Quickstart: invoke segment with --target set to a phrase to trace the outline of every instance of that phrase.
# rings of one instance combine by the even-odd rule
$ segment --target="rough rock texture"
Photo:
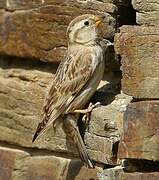
[[[69,139],[67,139],[65,134],[61,128],[59,128],[55,136],[52,135],[53,133],[52,129],[48,130],[45,134],[34,143],[31,143],[32,137],[35,132],[37,125],[40,120],[40,114],[43,102],[44,94],[47,90],[46,86],[52,81],[56,68],[54,65],[45,66],[47,65],[45,63],[37,61],[23,61],[13,58],[12,60],[4,58],[0,60],[0,136],[0,141],[5,142],[23,147],[43,149],[49,150],[58,153],[63,153],[70,157],[74,156],[78,157],[77,150]],[[92,121],[90,124],[89,129],[84,138],[91,158],[98,162],[112,165],[118,163],[116,158],[117,154],[116,146],[120,136],[122,124],[123,113],[126,108],[126,106],[132,98],[123,94],[119,95],[116,95],[118,91],[116,87],[120,79],[118,73],[113,75],[107,72],[106,74],[107,80],[102,81],[94,98],[97,102],[102,95],[103,105],[111,103],[109,106],[101,106],[94,110],[91,117]],[[99,124],[100,121],[101,127]]]
[[[43,157],[41,153],[42,152],[36,152],[32,150],[31,149],[26,152],[27,151],[20,150],[13,148],[7,148],[1,147],[0,150],[0,179],[5,180],[26,180],[30,179],[35,180],[39,179],[54,180],[80,180],[92,178],[97,179],[98,172],[101,172],[100,168],[92,169],[88,169],[83,166],[79,160],[74,160],[58,157],[51,155],[43,154]]]
[[[5,0],[1,0],[0,3],[0,9],[5,7],[5,2],[6,4]]]
[[[112,0],[103,2],[97,1],[99,0],[93,1],[82,1],[74,0],[76,1],[70,0],[65,1],[63,0],[43,0],[45,1],[38,0],[35,2],[31,0],[27,1],[27,0],[22,1],[20,0],[10,0],[6,1],[6,9],[9,10],[13,11],[16,10],[21,10],[34,9],[39,7],[48,6],[46,5],[59,6],[65,6],[65,9],[67,9],[67,7],[79,8],[82,9],[80,10],[85,9],[83,10],[91,8],[91,10],[95,10],[109,12],[113,13],[117,10],[116,6],[111,2],[113,2]]]
[[[10,11],[19,10],[27,10],[31,8],[37,8],[43,6],[50,5],[65,6],[78,7],[81,9],[88,9],[90,8],[94,10],[98,10],[99,11],[104,9],[107,12],[111,12],[115,9],[117,9],[115,5],[117,4],[126,5],[131,1],[129,0],[101,0],[90,1],[88,0],[66,0],[68,1],[62,0],[38,0],[34,1],[30,0],[22,0],[24,1],[18,0],[1,0],[1,4],[0,8],[4,8]]]
[[[120,178],[118,179],[123,180],[128,180],[126,179],[133,180],[158,180],[159,178],[159,173],[158,172],[154,172],[144,173],[135,172],[133,173],[121,173]]]
[[[159,54],[158,50],[159,46],[159,35],[158,30],[159,20],[158,16],[159,8],[157,0],[112,0],[9,0],[0,0],[0,115],[0,180],[84,180],[149,180],[155,180],[159,179],[159,157],[158,153],[159,135],[158,131],[159,121]],[[105,51],[105,74],[99,86],[97,91],[91,100],[93,103],[101,101],[101,105],[92,111],[90,123],[86,126],[83,121],[82,116],[77,122],[88,152],[95,165],[95,169],[87,169],[80,160],[76,148],[71,140],[66,136],[61,127],[57,131],[54,137],[52,128],[34,143],[31,142],[34,133],[38,124],[41,120],[41,110],[45,93],[48,85],[53,79],[58,63],[63,59],[66,52],[67,45],[66,30],[67,26],[72,19],[77,16],[84,13],[105,14],[105,24],[102,30],[104,36],[113,42],[115,32],[118,31],[118,26],[125,24],[134,25],[136,26],[124,26],[120,28],[120,33],[116,33],[114,46],[106,47],[105,39],[101,43]],[[120,70],[120,57],[121,55],[122,72],[123,76],[121,93],[120,81],[122,76]],[[3,55],[10,55],[10,57],[1,57]],[[136,22],[142,26],[137,26]]]
[[[5,54],[14,56],[32,58],[57,63],[63,58],[66,52],[67,43],[66,32],[67,27],[71,20],[77,16],[82,14],[89,13],[95,14],[104,13],[106,17],[105,22],[103,28],[103,36],[106,37],[112,38],[114,34],[115,30],[115,19],[110,15],[104,12],[109,12],[112,14],[114,14],[116,10],[116,6],[110,3],[106,3],[97,1],[89,1],[85,3],[78,1],[39,1],[24,1],[16,0],[18,1],[9,0],[6,4],[6,8],[11,11],[7,11],[1,10],[0,13],[0,54]]]
[[[77,150],[69,139],[68,140],[60,127],[55,137],[52,136],[52,131],[51,129],[43,136],[33,144],[32,144],[31,140],[37,125],[40,120],[40,112],[43,101],[45,91],[47,90],[47,86],[51,81],[54,75],[56,68],[54,65],[47,65],[43,62],[37,61],[23,61],[16,58],[0,58],[0,131],[0,146],[8,147],[9,149],[18,148],[25,152],[16,154],[9,151],[9,154],[5,152],[1,153],[0,159],[3,158],[6,163],[0,169],[0,174],[4,174],[0,177],[10,176],[8,178],[14,177],[19,180],[31,177],[31,179],[44,178],[50,179],[54,177],[58,179],[74,179],[75,177],[78,179],[82,179],[86,177],[98,179],[97,175],[102,172],[102,169],[89,170],[82,166],[81,161],[74,160],[75,157],[78,157]],[[99,86],[98,90],[93,99],[97,102],[102,96],[102,106],[93,111],[90,125],[84,137],[89,154],[97,163],[113,165],[117,164],[117,147],[121,130],[123,114],[130,99],[132,98],[123,94],[116,95],[118,91],[116,87],[120,79],[119,74],[106,72],[106,76]],[[64,158],[53,157],[54,155],[59,156]],[[20,161],[15,160],[18,155]],[[111,105],[106,106],[103,104],[109,104],[111,101]],[[99,121],[103,125],[99,127]],[[53,172],[50,169],[58,169]],[[72,158],[71,161],[65,158]],[[12,158],[8,160],[7,158]]]
[[[99,180],[120,180],[120,175],[123,171],[123,167],[121,166],[115,166],[117,167],[109,168],[108,168],[103,171],[99,173],[98,174]]]
[[[123,76],[122,83],[122,88],[123,92],[136,98],[150,98],[154,99],[159,98],[159,50],[158,52],[159,44],[159,32],[157,27],[148,27],[128,26],[124,26],[120,29],[120,33],[117,33],[115,39],[115,48],[117,53],[121,55],[122,72]]]
[[[50,154],[44,153],[41,151],[36,151],[32,149],[27,149],[27,151],[23,150],[15,149],[17,148],[11,146],[7,148],[5,147],[0,147],[0,179],[5,180],[37,180],[41,179],[52,180],[84,180],[82,179],[88,180],[92,179],[97,180],[123,180],[127,179],[138,180],[157,180],[159,176],[159,172],[143,173],[139,172],[131,173],[127,173],[123,171],[123,167],[119,166],[112,168],[105,169],[104,171],[99,167],[95,167],[95,169],[88,169],[83,166],[79,160],[73,160],[55,156]]]
[[[118,154],[120,158],[144,159],[150,160],[157,161],[159,160],[159,153],[158,155],[159,147],[158,148],[159,140],[159,135],[158,131],[159,123],[159,101],[142,101],[138,102],[130,103],[124,115],[124,119],[123,124],[124,122],[123,134],[119,147],[119,152]]]
[[[87,145],[89,154],[92,158],[94,157],[96,161],[100,162],[104,162],[106,164],[112,164],[112,165],[117,163],[117,156],[116,158],[117,153],[118,145],[122,131],[122,127],[123,113],[126,109],[127,104],[133,99],[131,97],[124,94],[120,94],[116,95],[114,93],[114,98],[113,98],[111,103],[106,106],[102,106],[97,108],[92,112],[90,126],[89,124],[88,131],[90,131],[85,134],[85,141]],[[112,95],[113,90],[111,93],[107,93],[107,102],[111,100],[108,96]],[[98,151],[95,150],[98,149]],[[94,150],[96,151],[91,151]]]
[[[137,10],[136,17],[136,21],[141,25],[152,25],[154,26],[159,25],[159,4],[158,0],[132,0],[132,4],[135,10]]]

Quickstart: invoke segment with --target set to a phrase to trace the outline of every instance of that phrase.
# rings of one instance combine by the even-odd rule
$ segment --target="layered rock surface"
[[[137,11],[136,16],[136,20],[138,24],[143,25],[154,26],[159,25],[159,4],[158,0],[132,0],[132,4],[135,10]]]
[[[101,180],[150,179],[155,180],[159,179],[158,169],[158,109],[159,89],[158,32],[158,2],[155,0],[145,1],[134,0],[131,2],[127,0],[104,0],[100,1],[68,0],[39,0],[35,1],[27,0],[0,0],[0,54],[13,56],[11,57],[1,57],[0,62],[0,179],[11,180],[31,179],[62,180],[64,179],[69,180],[97,179]],[[116,33],[115,42],[115,53],[113,46],[105,51],[106,68],[104,77],[91,101],[94,102],[100,101],[102,105],[94,110],[91,115],[91,121],[84,134],[82,119],[78,123],[79,127],[87,148],[89,154],[95,163],[95,169],[90,170],[84,167],[78,156],[77,150],[72,141],[67,138],[61,127],[57,131],[54,137],[52,128],[34,143],[31,142],[34,133],[38,124],[41,120],[41,110],[45,93],[54,76],[58,64],[65,55],[67,46],[66,30],[69,23],[73,18],[81,14],[90,13],[96,14],[100,13],[105,14],[105,25],[102,31],[104,38],[113,39],[116,28],[122,22],[115,22],[120,12],[117,7],[125,9],[123,22],[132,23],[126,18],[131,17],[130,4],[132,4],[136,11],[136,22],[142,26],[124,26],[120,28],[120,33]],[[120,94],[120,84],[121,74],[119,70],[120,62],[119,56],[121,56],[122,72],[123,76],[122,83],[122,91]],[[104,40],[101,45],[106,49]],[[126,157],[126,163],[121,164]],[[130,103],[133,95],[134,101]],[[131,16],[135,17],[135,13]]]
[[[97,179],[97,173],[100,172],[100,168],[93,170],[92,169],[88,170],[87,168],[83,167],[82,166],[81,162],[76,159],[72,160],[60,157],[57,157],[51,154],[45,153],[47,154],[41,154],[41,152],[36,152],[32,150],[30,150],[26,151],[13,148],[7,148],[1,147],[0,150],[0,166],[1,164],[0,173],[0,178],[3,179],[8,180],[15,179],[13,180],[41,179],[45,179],[50,180],[54,179],[63,180],[72,179],[81,180],[87,177],[93,178]]]
[[[14,160],[4,160],[7,164],[0,170],[4,172],[4,176],[10,178],[14,176],[18,179],[30,176],[33,178],[44,177],[48,178],[55,177],[60,179],[65,177],[65,174],[60,174],[60,171],[64,172],[70,178],[77,176],[77,179],[82,179],[85,174],[89,177],[97,177],[98,173],[102,173],[102,169],[89,170],[83,167],[81,161],[74,160],[75,158],[79,158],[76,148],[70,139],[67,138],[61,127],[57,131],[56,135],[54,137],[52,128],[49,130],[40,138],[34,143],[31,142],[37,126],[41,119],[41,110],[45,93],[47,90],[48,85],[52,80],[57,66],[51,64],[47,65],[44,62],[24,60],[16,58],[8,58],[4,57],[0,59],[0,119],[0,146],[11,148],[14,152],[18,149],[24,151],[24,155],[26,154],[27,158],[23,161],[24,165],[16,165],[20,161]],[[100,100],[102,104],[101,106],[97,108],[92,112],[90,124],[85,133],[84,138],[89,155],[96,163],[96,165],[115,165],[119,163],[117,160],[117,149],[122,129],[122,125],[123,113],[126,109],[127,104],[131,101],[131,97],[124,94],[118,94],[118,90],[117,86],[120,80],[119,73],[106,72],[102,82],[101,82],[93,99],[94,102]],[[13,153],[7,150],[7,152],[1,153],[1,158],[11,158]],[[80,170],[73,173],[63,170],[67,167]],[[47,171],[52,168],[56,169],[55,166],[60,166],[55,172]],[[12,169],[16,169],[15,165],[18,166],[18,170],[14,172]],[[10,174],[5,175],[6,173],[6,168]],[[32,157],[34,153],[37,157]],[[42,169],[45,164],[46,168]],[[56,161],[55,165],[54,165],[54,161]],[[42,170],[38,172],[40,168]]]
[[[159,50],[158,52],[159,47],[158,40],[159,42],[159,37],[158,28],[156,27],[149,27],[141,26],[143,27],[133,26],[124,26],[121,28],[121,32],[116,34],[115,43],[115,48],[117,53],[121,54],[122,72],[123,77],[122,80],[122,88],[123,92],[132,96],[135,98],[144,99],[155,99],[159,98]]]
[[[114,16],[116,12],[116,7],[114,4],[105,2],[93,1],[84,2],[82,1],[62,1],[64,0],[56,1],[28,1],[10,0],[6,2],[4,8],[8,11],[0,10],[0,54],[5,54],[14,56],[32,58],[50,62],[59,63],[66,53],[67,41],[66,33],[67,27],[71,20],[80,15],[88,13],[95,14],[104,13],[106,17],[105,20],[105,26],[103,26],[104,37],[107,38],[107,37],[112,38],[114,34],[115,30],[115,18],[105,12],[110,12]]]
[[[17,60],[17,59],[8,60],[4,58],[5,59],[1,59],[0,80],[0,97],[1,101],[0,106],[0,141],[7,142],[10,144],[15,144],[22,147],[45,149],[57,152],[61,152],[70,156],[77,156],[77,151],[71,141],[67,139],[65,134],[61,128],[59,128],[55,136],[53,136],[53,129],[48,130],[41,138],[34,143],[31,142],[33,134],[34,134],[38,123],[42,120],[40,115],[44,97],[48,84],[52,81],[56,68],[52,65],[46,66],[45,63],[33,62]],[[106,81],[102,81],[98,91],[97,92],[97,98],[99,94],[103,97],[104,103],[108,103],[111,101],[113,102],[107,106],[102,106],[94,110],[91,117],[92,121],[89,127],[89,132],[86,133],[85,137],[85,141],[90,153],[91,157],[98,162],[109,164],[116,164],[116,154],[113,150],[115,143],[119,141],[121,131],[123,111],[124,111],[126,106],[131,99],[129,96],[123,95],[115,96],[116,92],[115,87],[119,79],[117,75],[117,79],[111,84]],[[103,93],[104,86],[105,88]]]
[[[120,158],[141,159],[143,159],[157,161],[159,160],[158,150],[159,138],[158,129],[159,123],[158,118],[159,120],[159,101],[140,101],[138,102],[130,103],[124,115],[124,122],[123,135],[121,141],[119,150],[119,154],[118,154]]]

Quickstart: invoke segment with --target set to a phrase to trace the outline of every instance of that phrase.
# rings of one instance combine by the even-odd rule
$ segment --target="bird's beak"
[[[99,16],[95,16],[94,20],[95,22],[95,26],[98,27],[104,20],[105,16],[103,16],[97,15]]]

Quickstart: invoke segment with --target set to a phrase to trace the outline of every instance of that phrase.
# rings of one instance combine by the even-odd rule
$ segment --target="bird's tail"
[[[64,119],[63,124],[63,128],[67,136],[71,138],[75,144],[78,150],[79,154],[79,155],[81,159],[84,163],[86,167],[90,168],[94,168],[94,166],[88,154],[84,143],[82,139],[79,131],[77,126],[75,122],[71,117],[73,115],[68,115],[68,117]]]

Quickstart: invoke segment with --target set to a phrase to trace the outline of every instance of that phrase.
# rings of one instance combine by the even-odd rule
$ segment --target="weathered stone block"
[[[8,180],[12,179],[12,173],[14,166],[15,157],[15,153],[11,153],[10,151],[10,153],[6,153],[5,151],[1,149],[0,152],[0,179],[3,180],[3,179]]]
[[[46,156],[38,155],[34,155],[33,156],[34,152],[32,157],[30,153],[21,150],[8,148],[0,147],[0,165],[1,163],[0,170],[0,179],[11,180],[11,179],[18,180],[38,179],[45,178],[49,180],[55,179],[62,179],[64,176],[65,169],[68,165],[70,161],[70,160],[53,156],[49,156],[45,155]]]
[[[14,56],[31,58],[40,59],[46,61],[57,63],[63,58],[66,52],[67,43],[66,30],[68,25],[72,19],[79,15],[88,13],[97,14],[97,10],[102,13],[105,13],[105,21],[103,28],[103,36],[106,37],[112,38],[114,34],[115,28],[115,19],[110,15],[106,13],[106,9],[109,7],[114,9],[112,13],[114,13],[115,9],[116,5],[96,1],[84,3],[77,1],[59,1],[51,2],[47,5],[39,6],[38,2],[41,4],[41,1],[29,1],[14,1],[10,0],[8,4],[11,10],[13,10],[19,7],[21,9],[21,7],[29,6],[28,10],[17,10],[12,12],[6,11],[2,11],[0,14],[0,54],[5,54]],[[36,6],[36,2],[38,4],[38,8],[30,8],[32,4]],[[60,2],[64,2],[61,5]]]
[[[5,8],[5,2],[6,4],[5,0],[1,0],[0,3],[0,9],[3,8],[1,9]]]
[[[128,5],[130,0],[116,0],[118,1],[110,0],[104,0],[100,1],[96,0],[94,1],[90,1],[80,0],[82,1],[74,0],[66,0],[68,1],[62,0],[38,0],[34,1],[30,0],[22,0],[24,1],[18,0],[1,0],[1,4],[3,1],[3,6],[0,8],[5,8],[10,11],[20,10],[24,10],[33,9],[43,6],[50,5],[69,6],[73,6],[85,9],[88,8],[99,10],[100,10],[106,7],[105,12],[111,12],[111,13],[117,10],[116,4],[124,5]]]
[[[13,11],[16,10],[25,10],[29,9],[31,10],[40,7],[50,6],[52,5],[61,6],[65,6],[66,10],[69,7],[77,7],[81,9],[87,9],[103,11],[111,13],[115,13],[117,9],[117,7],[112,3],[108,1],[106,2],[102,2],[95,0],[97,1],[82,1],[74,0],[76,1],[70,0],[66,0],[68,1],[62,0],[46,0],[42,1],[40,0],[36,0],[36,2],[31,0],[22,0],[24,1],[18,0],[8,0],[8,2],[6,2],[6,9],[9,10]]]
[[[150,1],[144,0],[132,0],[132,4],[135,10],[137,10],[136,18],[137,22],[138,23],[142,25],[155,25],[153,26],[159,25],[159,4],[158,0],[148,0]]]
[[[82,165],[79,161],[73,160],[71,160],[64,173],[64,175],[62,179],[60,180],[91,180],[89,179],[96,180],[101,180],[98,177],[98,172],[99,174],[102,170],[103,169],[99,167],[95,167],[95,169],[89,169],[84,166],[82,166]]]
[[[119,158],[145,159],[148,160],[159,161],[159,152],[158,154],[159,148],[159,135],[158,131],[159,123],[159,101],[142,101],[140,102],[136,102],[129,104],[129,105],[124,115],[124,124],[123,135],[119,144]]]
[[[30,156],[24,160],[20,162],[19,167],[19,171],[21,174],[21,178],[20,176],[19,180],[22,179],[26,180],[29,179],[46,179],[51,180],[56,179],[54,180],[63,179],[66,168],[69,164],[70,161],[68,159],[56,157],[54,156],[50,156],[44,155],[46,156],[34,156],[32,157]],[[15,179],[17,179],[17,175],[15,173]]]
[[[139,173],[141,172],[136,172],[132,173],[121,173],[120,176],[120,180],[128,180],[126,179],[133,180],[158,180],[159,178],[159,173],[157,172],[149,172],[141,173],[143,172]]]
[[[91,158],[97,162],[105,164],[114,165],[118,164],[117,163],[117,149],[115,149],[116,144],[117,145],[115,140],[112,140],[108,138],[98,136],[88,133],[86,133],[85,138],[85,142],[87,146],[88,150],[88,152]]]
[[[32,63],[28,61],[24,61],[9,60],[7,65],[7,59],[1,59],[0,78],[0,136],[0,140],[13,144],[17,144],[21,146],[28,147],[35,147],[57,151],[70,151],[70,152],[74,149],[67,150],[66,139],[65,133],[61,129],[57,132],[56,137],[52,137],[52,130],[49,131],[46,136],[44,136],[34,143],[30,142],[38,124],[41,120],[41,110],[43,102],[45,92],[47,91],[46,87],[52,80],[56,69],[55,66],[48,66],[44,63],[39,64],[35,61]]]
[[[146,12],[159,11],[159,4],[158,0],[147,0],[149,1],[145,0],[132,0],[132,4],[134,8],[135,9],[139,12]]]
[[[70,156],[78,157],[78,153],[77,150],[73,144],[67,137],[60,126],[55,136],[53,136],[53,131],[51,127],[43,136],[33,143],[31,141],[38,124],[41,120],[40,114],[47,85],[51,83],[57,66],[55,66],[38,61],[33,61],[10,59],[1,59],[0,62],[0,141],[7,142],[8,144],[12,144],[24,147],[40,149],[45,149]],[[116,152],[113,151],[115,143],[119,140],[123,110],[126,108],[127,101],[123,95],[116,97],[115,101],[112,100],[115,98],[116,91],[110,86],[115,86],[121,78],[116,78],[113,85],[109,83],[105,80],[101,82],[97,94],[98,98],[102,93],[102,100],[107,104],[113,101],[111,106],[107,109],[105,105],[96,109],[92,114],[92,120],[90,124],[90,131],[85,138],[86,145],[92,158],[96,161],[103,163],[114,164],[116,163]],[[110,118],[105,120],[101,117],[99,120],[97,114],[101,114],[105,118]],[[103,126],[99,126],[98,120],[100,121]],[[113,113],[118,113],[118,117],[113,115]],[[104,110],[106,114],[110,114],[110,116],[104,115]],[[94,144],[91,144],[92,139],[94,139]],[[106,123],[106,129],[104,128]],[[104,137],[97,137],[102,136]]]
[[[114,165],[118,163],[117,160],[117,155],[118,143],[120,139],[120,136],[122,132],[123,118],[123,114],[126,109],[126,107],[131,100],[131,97],[123,94],[118,94],[120,95],[116,95],[114,100],[109,104],[108,105],[99,107],[93,110],[91,117],[91,121],[88,128],[88,132],[85,135],[85,142],[87,146],[90,157],[94,159],[95,161],[100,162],[106,164]],[[106,100],[110,100],[110,95],[106,90],[107,94],[104,95],[109,99]],[[114,92],[113,90],[112,93]]]
[[[121,166],[116,166],[112,168],[107,168],[102,171],[98,173],[99,180],[122,180],[118,178],[120,178],[120,173],[124,172],[123,171],[123,167]]]
[[[115,41],[115,45],[116,53],[120,54],[121,56],[122,71],[123,75],[122,84],[122,88],[123,92],[136,98],[152,98],[156,99],[159,98],[159,50],[158,52],[159,44],[158,45],[159,37],[159,32],[157,27],[148,27],[128,26],[124,26],[121,28],[121,32],[116,34]]]
[[[141,25],[152,26],[157,26],[155,27],[159,26],[159,11],[154,11],[150,12],[146,12],[140,13],[136,13],[136,19],[137,23]]]
[[[112,140],[119,141],[121,133],[122,133],[123,121],[123,117],[124,111],[125,111],[127,106],[130,102],[132,99],[133,98],[122,93],[117,95],[113,94],[114,92],[114,90],[110,89],[110,92],[106,91],[105,95],[103,92],[103,94],[106,98],[104,99],[109,98],[105,102],[109,103],[105,106],[102,106],[95,109],[93,111],[91,115],[91,121],[89,127],[89,132],[98,136],[105,137]],[[110,86],[109,87],[107,83],[108,89],[112,86]],[[110,99],[113,102],[109,102]],[[97,90],[97,94],[98,96],[98,92]]]
[[[60,157],[57,157],[51,154],[51,152],[34,151],[33,149],[27,149],[27,153],[24,148],[24,150],[20,150],[12,148],[10,148],[0,147],[0,179],[3,180],[26,180],[31,179],[35,180],[39,179],[56,180],[69,180],[73,179],[78,180],[89,179],[93,178],[94,179],[98,179],[98,174],[101,170],[101,168],[89,169],[83,166],[81,162],[78,160],[73,160]]]

